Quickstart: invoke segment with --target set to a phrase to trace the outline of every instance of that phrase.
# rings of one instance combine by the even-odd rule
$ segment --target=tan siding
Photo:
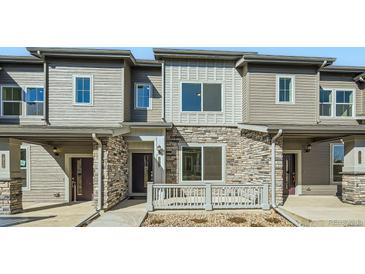
[[[234,124],[242,121],[242,77],[239,71],[235,69],[235,63],[230,61],[215,61],[193,60],[186,61],[184,60],[167,60],[165,63],[166,67],[165,98],[166,106],[165,110],[166,116],[166,120],[178,124]],[[218,113],[211,113],[203,112],[191,113],[181,112],[181,82],[188,81],[206,82],[213,81],[222,83],[223,97],[223,111]]]
[[[313,68],[280,67],[274,66],[249,66],[249,123],[279,123],[314,124],[316,121],[316,109],[318,106],[316,99],[316,95],[318,91],[318,82],[317,71]],[[295,104],[276,104],[276,80],[277,74],[287,74],[295,76]]]
[[[36,145],[30,145],[30,191],[23,191],[23,201],[48,202],[64,202],[65,196],[65,174],[62,168],[58,163],[42,146]],[[55,197],[55,195],[59,195],[59,197]]]
[[[52,126],[118,126],[121,121],[122,123],[123,115],[123,65],[122,61],[109,62],[105,61],[94,62],[84,61],[49,60],[49,118]],[[73,75],[84,74],[93,76],[93,106],[77,106],[73,105]]]
[[[320,86],[323,88],[328,88],[335,89],[339,88],[346,89],[350,89],[354,90],[356,94],[356,98],[355,105],[356,110],[355,115],[362,115],[365,111],[364,100],[365,98],[364,93],[365,89],[364,86],[360,86],[352,80],[352,75],[335,74],[321,73]],[[358,125],[357,121],[353,119],[330,119],[321,118],[321,124],[341,124]]]
[[[139,68],[137,67],[132,69],[132,84],[130,89],[131,97],[130,103],[131,115],[132,116],[131,120],[137,122],[146,122],[161,121],[162,101],[162,83],[161,68]],[[151,84],[153,89],[152,96],[152,110],[138,110],[134,109],[134,93],[135,83],[147,83]]]
[[[24,88],[31,86],[44,86],[44,80],[43,65],[30,65],[18,64],[16,65],[1,65],[2,69],[0,72],[0,86],[5,85],[14,85]],[[21,117],[17,119],[0,118],[0,123],[5,123],[28,124],[41,125],[45,123],[41,118],[27,117]],[[2,104],[0,104],[0,114],[1,112],[1,108]]]

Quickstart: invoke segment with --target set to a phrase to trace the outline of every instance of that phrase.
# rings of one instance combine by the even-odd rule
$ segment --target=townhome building
[[[365,204],[365,67],[334,66],[335,58],[317,57],[263,55],[256,52],[243,52],[200,50],[154,49],[155,60],[136,60],[130,51],[75,48],[27,48],[31,56],[0,56],[0,213],[7,214],[22,212],[22,202],[50,202],[65,203],[81,201],[94,201],[97,210],[107,210],[129,197],[147,197],[148,209],[191,208],[267,208],[282,205],[289,195],[337,195],[346,203]]]

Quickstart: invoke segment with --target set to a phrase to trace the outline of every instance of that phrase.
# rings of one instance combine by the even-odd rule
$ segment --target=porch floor
[[[341,226],[339,227],[348,226],[365,226],[365,205],[354,205],[343,203],[338,197],[332,196],[289,196],[285,202],[284,205],[279,207],[304,226]]]
[[[6,216],[0,216],[0,226],[32,227],[75,227],[95,213],[95,209],[94,202],[90,201],[91,202],[66,203],[62,204],[48,203],[23,203],[23,211],[22,213]]]

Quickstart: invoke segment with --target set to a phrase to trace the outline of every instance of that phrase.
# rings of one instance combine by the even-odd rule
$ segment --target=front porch
[[[335,196],[310,196],[289,196],[283,206],[279,206],[278,210],[282,210],[287,214],[303,226],[314,226],[318,227],[333,226],[339,227],[350,226],[365,226],[365,205],[354,205],[342,202],[341,199]]]

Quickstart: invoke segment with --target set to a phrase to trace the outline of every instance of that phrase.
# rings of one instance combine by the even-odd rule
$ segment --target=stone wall
[[[103,186],[103,194],[102,192],[104,210],[107,210],[117,204],[128,196],[128,150],[127,143],[121,135],[116,137],[104,138],[101,139],[103,146],[102,158],[103,160],[102,164],[103,174],[102,178]],[[93,147],[94,169],[94,201],[98,203],[98,145],[95,143]]]
[[[342,181],[342,201],[347,203],[354,204],[365,204],[365,174],[343,174]]]
[[[0,182],[0,215],[14,214],[22,211],[22,184],[20,180],[3,180],[1,181]]]
[[[267,183],[271,185],[271,139],[268,134],[229,127],[174,127],[166,131],[166,183],[179,183],[179,146],[188,143],[213,143],[226,144],[226,168],[225,183],[229,184],[252,183]],[[282,204],[283,200],[282,167],[282,140],[279,140],[277,145],[276,162],[276,178],[277,186],[276,191],[278,204]]]

